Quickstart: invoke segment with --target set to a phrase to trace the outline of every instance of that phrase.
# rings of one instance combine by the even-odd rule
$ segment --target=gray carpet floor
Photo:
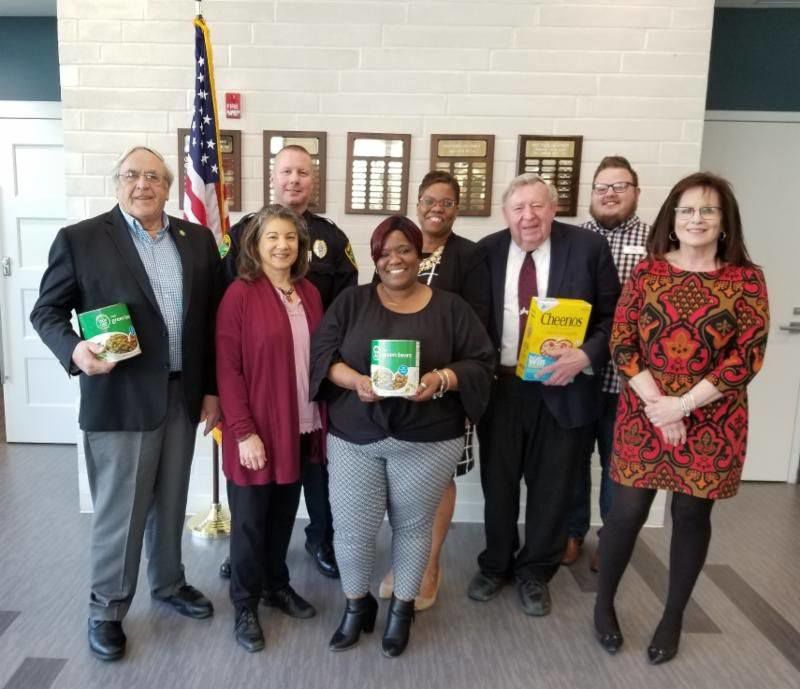
[[[358,689],[362,687],[470,689],[479,687],[563,689],[800,688],[800,486],[780,484],[747,484],[736,498],[716,506],[710,556],[687,615],[680,653],[673,662],[655,668],[646,664],[645,649],[659,617],[665,590],[670,528],[645,530],[621,587],[618,610],[627,643],[616,657],[607,656],[594,640],[590,622],[596,578],[587,568],[595,537],[588,539],[582,558],[570,568],[562,568],[552,582],[553,614],[537,620],[522,614],[512,585],[491,603],[474,603],[464,595],[484,538],[480,524],[454,524],[445,547],[443,584],[437,605],[417,616],[408,650],[400,659],[388,660],[380,654],[380,637],[387,607],[382,604],[376,631],[348,653],[332,654],[326,644],[338,623],[343,606],[339,583],[319,576],[303,548],[302,522],[298,522],[288,556],[293,586],[316,606],[319,614],[311,620],[293,620],[270,608],[259,612],[267,637],[266,652],[249,655],[232,640],[233,612],[217,568],[227,549],[227,541],[203,542],[186,535],[184,551],[188,580],[212,598],[217,610],[212,620],[192,621],[151,600],[144,575],[125,625],[129,651],[123,662],[104,664],[90,656],[86,641],[87,554],[90,517],[77,512],[77,472],[74,446],[0,445],[0,502],[3,518],[0,539],[0,689],[132,689],[162,687],[173,689],[302,689]],[[381,529],[375,588],[388,562],[389,529]]]

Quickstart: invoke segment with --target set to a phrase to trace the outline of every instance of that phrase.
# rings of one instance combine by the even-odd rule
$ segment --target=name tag
[[[646,253],[645,247],[641,245],[627,245],[622,247],[622,251],[623,255],[642,255]]]

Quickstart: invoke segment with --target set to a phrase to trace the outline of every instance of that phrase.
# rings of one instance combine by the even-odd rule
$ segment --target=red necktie
[[[519,333],[518,352],[521,346],[530,307],[531,299],[538,295],[536,268],[532,256],[532,252],[526,252],[519,274],[518,289],[519,319]]]

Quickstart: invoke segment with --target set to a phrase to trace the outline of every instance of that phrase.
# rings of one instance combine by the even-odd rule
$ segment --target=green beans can
[[[419,384],[420,342],[415,340],[371,340],[371,375],[373,390],[377,395],[386,397],[395,396],[409,396],[415,393]]]
[[[100,353],[96,354],[97,358],[115,362],[130,358],[141,354],[139,342],[126,304],[118,303],[78,314],[78,319],[84,339],[93,343],[101,345],[104,350]]]

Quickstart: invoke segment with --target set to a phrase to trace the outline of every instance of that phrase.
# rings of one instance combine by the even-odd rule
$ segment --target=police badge
[[[319,239],[313,242],[313,252],[319,259],[323,259],[327,254],[328,250],[326,242],[323,239]]]

